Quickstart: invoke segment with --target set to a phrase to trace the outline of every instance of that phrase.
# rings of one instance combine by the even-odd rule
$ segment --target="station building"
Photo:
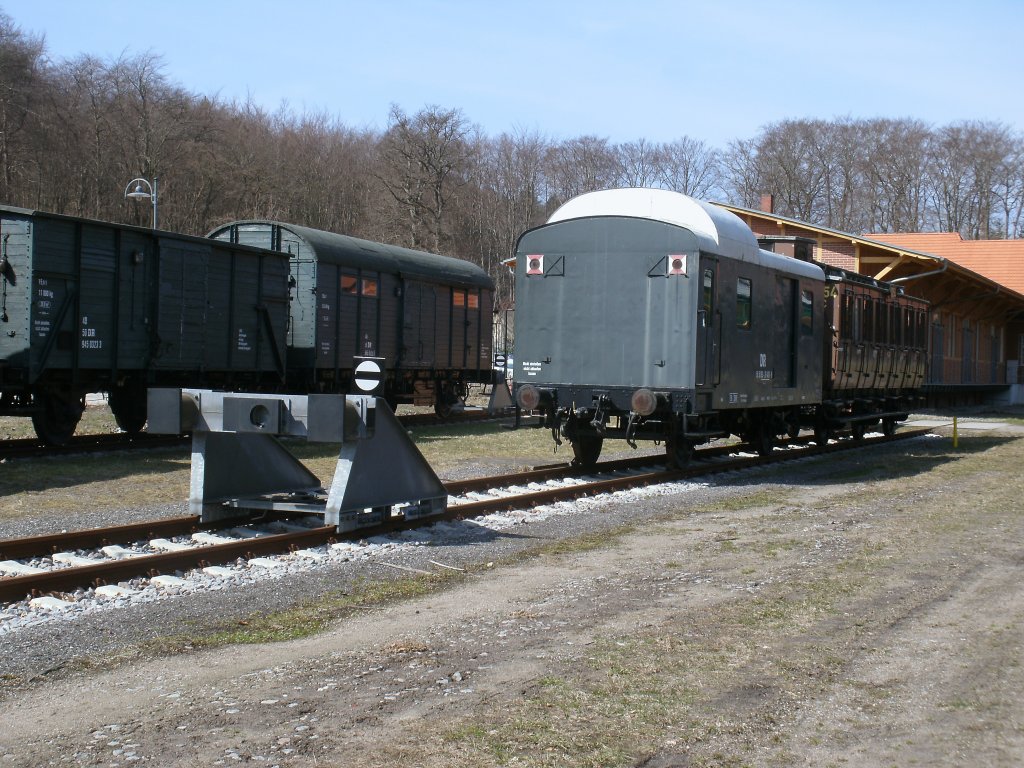
[[[774,214],[771,195],[762,196],[760,211],[720,204],[747,223],[766,249],[805,259],[811,259],[896,284],[906,292],[931,302],[929,341],[930,357],[925,390],[931,404],[964,404],[986,402],[1009,404],[1024,402],[1024,240],[965,241],[956,233],[920,233],[855,235]]]

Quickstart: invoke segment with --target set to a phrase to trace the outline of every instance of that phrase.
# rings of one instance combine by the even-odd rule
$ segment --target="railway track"
[[[451,501],[443,514],[413,520],[398,516],[384,523],[342,535],[308,517],[298,521],[272,517],[203,524],[194,516],[157,520],[129,525],[0,541],[0,603],[12,603],[38,596],[93,588],[116,598],[125,590],[112,585],[129,580],[209,568],[243,559],[251,561],[262,556],[292,553],[315,560],[323,556],[313,549],[423,527],[447,521],[467,519],[673,481],[684,480],[915,437],[930,432],[926,429],[907,429],[891,437],[877,436],[862,440],[842,439],[821,447],[799,438],[783,444],[769,456],[733,456],[743,445],[707,448],[697,452],[697,460],[684,469],[664,469],[660,454],[601,463],[587,472],[564,463],[513,474],[456,481],[445,484]]]

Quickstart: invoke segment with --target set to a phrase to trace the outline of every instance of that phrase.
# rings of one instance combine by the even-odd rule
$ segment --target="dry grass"
[[[958,558],[990,547],[992,538],[1019,529],[1019,499],[1024,490],[1024,480],[1017,469],[1024,460],[1024,439],[966,438],[962,451],[952,452],[948,440],[936,441],[903,457],[861,456],[877,479],[846,500],[862,515],[885,508],[886,514],[872,514],[870,528],[848,532],[848,547],[834,552],[820,567],[808,567],[797,553],[788,559],[782,579],[750,596],[741,591],[710,614],[700,610],[672,612],[636,632],[599,636],[584,654],[586,662],[556,667],[515,702],[482,708],[450,726],[423,765],[473,766],[492,764],[551,765],[585,767],[643,764],[709,766],[777,764],[763,759],[768,749],[780,765],[794,762],[780,724],[791,702],[819,695],[821,690],[842,679],[844,667],[865,639],[887,631],[894,584],[894,564],[912,563],[909,570],[914,576],[949,550],[952,533]],[[817,522],[816,501],[802,502],[800,486],[791,486],[785,512],[747,521],[747,538],[769,537],[783,515]],[[750,566],[775,569],[774,556],[754,548],[725,560],[716,556],[717,580],[742,582]],[[752,509],[763,504],[759,493],[744,496]],[[962,493],[947,493],[951,472]]]
[[[184,502],[188,499],[191,462],[188,447],[39,459],[6,461],[0,472],[0,520],[54,517],[60,519],[70,513],[157,506]],[[417,428],[410,431],[411,438],[440,477],[463,469],[468,457],[499,470],[552,461],[550,433],[532,428],[509,430],[496,423]],[[338,458],[336,445],[292,443],[288,447],[318,478],[329,483]],[[88,407],[80,432],[109,432],[116,429],[107,407]],[[28,419],[1,418],[0,434],[8,435],[32,430]],[[572,455],[564,448],[561,459]]]

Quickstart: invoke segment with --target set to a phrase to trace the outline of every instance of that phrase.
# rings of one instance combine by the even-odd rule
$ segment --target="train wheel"
[[[74,433],[84,411],[84,402],[80,399],[71,398],[49,392],[37,392],[34,397],[36,407],[32,414],[32,422],[37,435],[43,442],[52,445],[65,445]]]
[[[775,433],[773,429],[771,418],[766,417],[758,420],[753,426],[751,433],[748,437],[748,441],[759,456],[769,456],[773,451],[775,443]]]
[[[586,467],[593,467],[597,462],[603,446],[603,438],[598,436],[584,435],[575,438],[570,441],[574,456],[573,464],[577,466]]]
[[[458,385],[448,381],[439,383],[434,409],[436,415],[440,418],[445,419],[449,418],[452,414],[456,405],[464,402],[458,391]]]
[[[126,385],[112,388],[109,393],[108,402],[117,425],[123,432],[133,435],[140,433],[146,424],[147,418],[147,398],[145,386]]]
[[[851,425],[851,430],[853,438],[859,441],[863,439],[867,428],[863,422],[856,422]]]
[[[694,444],[683,438],[670,439],[666,443],[666,453],[669,466],[682,469],[687,466],[692,458],[694,451]]]
[[[897,424],[897,420],[887,418],[882,421],[882,431],[885,436],[891,438],[896,434]]]
[[[819,446],[824,446],[828,444],[829,438],[829,431],[827,427],[823,425],[816,425],[814,429],[814,442]]]

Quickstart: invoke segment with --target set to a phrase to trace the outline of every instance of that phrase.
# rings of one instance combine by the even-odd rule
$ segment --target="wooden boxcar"
[[[466,261],[285,223],[269,221],[235,221],[214,229],[208,236],[218,240],[273,249],[290,254],[290,311],[288,335],[288,385],[291,390],[309,392],[350,390],[355,356],[385,358],[385,396],[393,406],[401,402],[433,406],[442,415],[464,396],[468,382],[491,382],[493,281],[482,268]]]
[[[151,385],[231,388],[266,386],[267,380],[283,381],[286,350],[288,260],[276,252],[166,232],[4,206],[0,206],[0,369],[0,414],[31,415],[39,437],[55,444],[68,440],[82,414],[86,392],[109,392],[111,407],[119,425],[129,432],[140,430],[146,421],[146,388]]]

